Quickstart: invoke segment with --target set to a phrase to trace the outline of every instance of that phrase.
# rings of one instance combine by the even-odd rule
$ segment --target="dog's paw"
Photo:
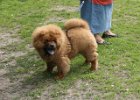
[[[97,71],[98,69],[98,67],[93,67],[95,68],[91,67],[90,70],[91,71]]]
[[[64,75],[61,73],[57,73],[57,75],[55,77],[56,80],[59,80],[64,78]]]

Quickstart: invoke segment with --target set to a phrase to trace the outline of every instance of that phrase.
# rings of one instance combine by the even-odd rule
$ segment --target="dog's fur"
[[[71,19],[67,21],[64,26],[65,30],[65,32],[59,27],[55,25],[48,25],[36,28],[32,35],[33,39],[33,45],[38,52],[42,58],[47,64],[47,72],[52,72],[53,68],[56,66],[57,66],[58,72],[57,78],[62,78],[69,72],[70,68],[70,59],[76,56],[76,54],[80,53],[81,54],[85,57],[86,61],[87,62],[91,63],[91,69],[92,71],[97,69],[98,65],[98,61],[97,56],[98,56],[97,49],[97,44],[95,39],[90,30],[88,25],[84,20],[80,19]],[[54,47],[53,45],[54,49],[51,51],[55,53],[54,54],[50,54],[44,53],[49,51],[48,49],[44,49],[45,45],[46,46],[49,46],[45,44],[49,44],[52,43],[53,41]],[[49,47],[45,47],[47,48]]]

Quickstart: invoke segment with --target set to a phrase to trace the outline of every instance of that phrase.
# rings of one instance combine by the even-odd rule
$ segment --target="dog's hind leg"
[[[92,61],[91,62],[91,66],[90,70],[93,71],[97,70],[98,68],[98,59],[96,58]]]
[[[90,70],[93,71],[98,69],[98,53],[96,51],[92,50],[90,51],[89,49],[87,53],[87,49],[86,52],[82,53],[86,60],[86,63],[91,63],[91,67]]]
[[[90,70],[93,71],[98,69],[98,53],[94,52],[93,53],[92,52],[90,56],[92,57],[88,57],[91,59],[89,59],[91,63],[91,67]]]

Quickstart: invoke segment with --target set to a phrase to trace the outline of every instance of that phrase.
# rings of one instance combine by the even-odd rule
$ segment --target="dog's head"
[[[53,55],[55,53],[56,49],[56,42],[55,41],[51,41],[49,42],[48,42],[44,45],[43,50],[44,51],[46,55]]]
[[[39,53],[43,56],[51,56],[55,54],[56,52],[60,47],[63,40],[63,32],[60,27],[59,27],[55,25],[46,25],[48,26],[44,26],[36,28],[32,35],[33,39],[33,45]]]

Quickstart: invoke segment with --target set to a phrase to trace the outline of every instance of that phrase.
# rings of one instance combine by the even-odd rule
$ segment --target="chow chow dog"
[[[74,58],[76,55],[80,53],[81,54],[85,57],[87,63],[91,63],[91,67],[90,70],[92,71],[97,70],[98,66],[98,61],[97,44],[95,39],[93,35],[90,30],[89,26],[88,26],[87,22],[81,19],[74,18],[69,20],[64,23],[64,30],[62,30],[59,26],[51,24],[45,26],[37,27],[32,34],[33,41],[33,45],[41,57],[46,63],[47,64],[47,68],[46,71],[48,72],[52,72],[53,69],[56,65],[58,72],[56,78],[58,79],[62,79],[70,70],[70,59]]]

